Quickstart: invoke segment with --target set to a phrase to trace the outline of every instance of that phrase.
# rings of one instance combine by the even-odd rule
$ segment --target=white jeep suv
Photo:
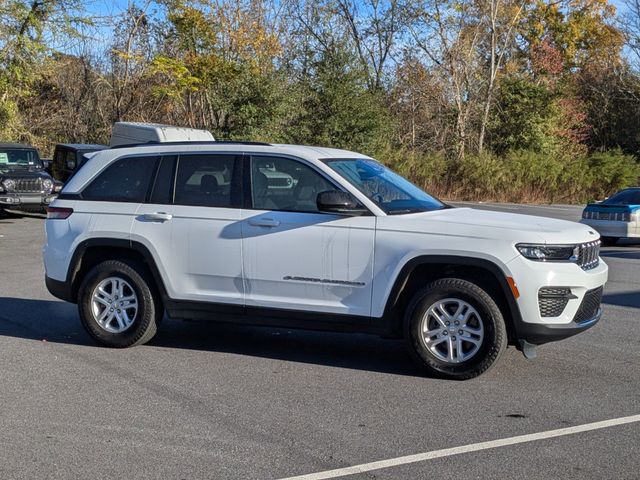
[[[102,345],[125,348],[151,340],[165,312],[171,317],[339,331],[364,332],[405,339],[413,358],[430,372],[450,378],[469,379],[489,369],[509,343],[531,355],[534,346],[580,333],[599,321],[602,292],[609,269],[599,258],[599,235],[586,226],[561,220],[449,207],[365,155],[336,149],[252,143],[186,142],[115,148],[95,153],[71,179],[47,213],[44,258],[47,288],[56,297],[78,304],[80,317],[89,334]]]

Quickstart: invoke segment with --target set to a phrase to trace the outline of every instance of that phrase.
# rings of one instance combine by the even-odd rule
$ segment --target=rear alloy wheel
[[[415,295],[407,310],[405,320],[405,336],[412,356],[416,362],[430,372],[447,378],[462,379],[472,378],[488,370],[495,362],[506,347],[507,335],[501,311],[492,298],[479,286],[469,281],[455,278],[446,278],[433,282]]]
[[[128,282],[122,278],[116,277],[108,277],[100,282],[94,289],[92,293],[91,308],[92,314],[99,326],[109,333],[122,333],[131,327],[136,319],[138,312],[138,301],[136,293],[132,286]]]
[[[81,320],[84,326],[93,339],[103,346],[120,348],[143,344],[149,341],[155,334],[163,314],[163,308],[153,283],[146,269],[134,262],[117,260],[109,260],[96,265],[83,279],[80,289],[78,303]]]

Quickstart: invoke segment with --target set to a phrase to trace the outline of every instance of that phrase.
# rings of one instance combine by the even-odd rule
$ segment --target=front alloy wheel
[[[475,308],[463,300],[455,298],[447,298],[442,300],[438,300],[428,308],[422,319],[421,326],[422,334],[421,338],[425,346],[435,357],[444,362],[455,364],[470,360],[480,349],[484,336],[483,320]]]
[[[405,313],[404,334],[411,356],[422,367],[431,373],[443,377],[457,379],[468,379],[480,375],[492,366],[506,347],[507,341],[507,332],[500,308],[489,294],[477,284],[460,278],[444,278],[433,282],[415,294]]]

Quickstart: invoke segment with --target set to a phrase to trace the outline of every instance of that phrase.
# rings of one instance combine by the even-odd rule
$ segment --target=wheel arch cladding
[[[383,317],[385,322],[393,331],[397,335],[401,334],[405,310],[414,294],[426,284],[438,279],[449,277],[464,279],[475,283],[486,291],[496,302],[502,313],[506,324],[510,344],[517,344],[517,325],[521,320],[521,314],[507,281],[507,276],[498,265],[488,260],[473,257],[453,256],[426,255],[411,259],[404,265],[394,283],[387,299]]]
[[[72,258],[67,275],[67,281],[71,286],[72,296],[76,303],[82,278],[96,265],[105,260],[129,260],[137,263],[148,270],[164,304],[167,296],[164,283],[151,252],[142,244],[122,239],[89,239],[78,245]]]

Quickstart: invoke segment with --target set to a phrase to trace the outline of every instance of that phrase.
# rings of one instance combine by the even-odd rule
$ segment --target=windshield
[[[42,165],[37,152],[35,149],[12,149],[0,148],[0,168],[16,166],[33,167],[41,167]]]
[[[389,215],[428,211],[446,208],[444,204],[420,189],[401,176],[373,160],[367,159],[329,159],[325,161],[332,169],[338,173],[374,202]]]
[[[629,189],[618,192],[607,199],[602,203],[606,205],[640,205],[640,189]]]

